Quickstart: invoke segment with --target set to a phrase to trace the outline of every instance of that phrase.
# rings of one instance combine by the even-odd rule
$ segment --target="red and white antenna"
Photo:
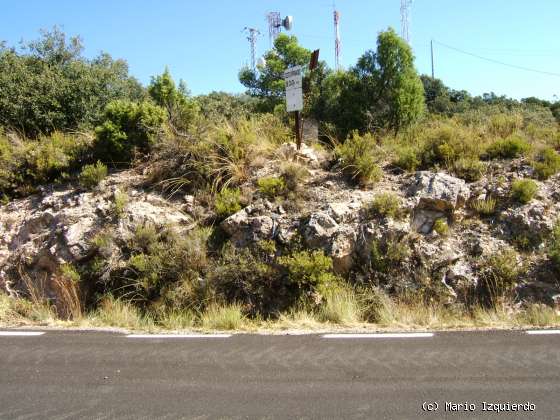
[[[341,45],[340,34],[339,30],[340,14],[333,3],[334,30],[335,40],[335,69],[340,71],[341,67],[340,65]]]

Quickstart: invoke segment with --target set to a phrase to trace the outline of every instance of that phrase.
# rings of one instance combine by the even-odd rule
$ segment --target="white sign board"
[[[284,72],[284,76],[286,89],[286,103],[288,112],[298,111],[303,109],[302,75],[302,66],[297,66],[289,69]]]

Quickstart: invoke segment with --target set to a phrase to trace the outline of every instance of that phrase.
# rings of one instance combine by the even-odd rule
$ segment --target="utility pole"
[[[435,77],[434,62],[434,54],[433,45],[433,41],[432,39],[430,43],[431,49],[431,63],[432,75],[432,79],[436,78]]]

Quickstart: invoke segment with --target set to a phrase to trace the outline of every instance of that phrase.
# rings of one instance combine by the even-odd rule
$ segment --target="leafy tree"
[[[263,111],[273,111],[274,107],[282,103],[284,99],[285,85],[283,74],[287,68],[298,65],[305,65],[309,63],[311,52],[299,45],[296,37],[280,34],[276,39],[274,43],[274,48],[265,54],[266,65],[255,71],[247,67],[243,68],[239,73],[239,80],[248,89],[247,93],[262,100],[261,105]]]
[[[363,117],[368,129],[380,127],[390,128],[396,132],[413,122],[424,112],[424,92],[422,83],[414,67],[414,58],[410,46],[391,29],[379,34],[377,42],[377,51],[367,51],[359,60],[353,71],[358,78],[363,91]]]
[[[185,82],[181,80],[177,88],[167,67],[163,74],[153,77],[148,88],[148,92],[156,104],[166,109],[169,117],[169,121],[174,127],[182,130],[186,130],[196,117],[199,111],[199,107],[197,102],[191,98]]]
[[[143,88],[135,79],[128,75],[128,67],[124,60],[114,60],[107,54],[103,53],[91,60],[82,57],[82,43],[79,37],[67,38],[64,33],[55,27],[52,31],[42,31],[40,39],[21,46],[19,50],[7,48],[5,43],[0,45],[0,119],[0,125],[21,131],[25,135],[34,137],[42,133],[50,133],[56,130],[68,130],[97,124],[107,103],[116,99],[141,99],[144,94]]]

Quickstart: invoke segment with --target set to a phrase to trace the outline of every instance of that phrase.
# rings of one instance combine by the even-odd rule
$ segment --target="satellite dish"
[[[282,24],[281,25],[288,31],[292,29],[293,23],[293,17],[291,16],[287,16],[282,20]]]
[[[266,67],[266,61],[264,57],[260,57],[257,62],[257,68],[262,68]]]

